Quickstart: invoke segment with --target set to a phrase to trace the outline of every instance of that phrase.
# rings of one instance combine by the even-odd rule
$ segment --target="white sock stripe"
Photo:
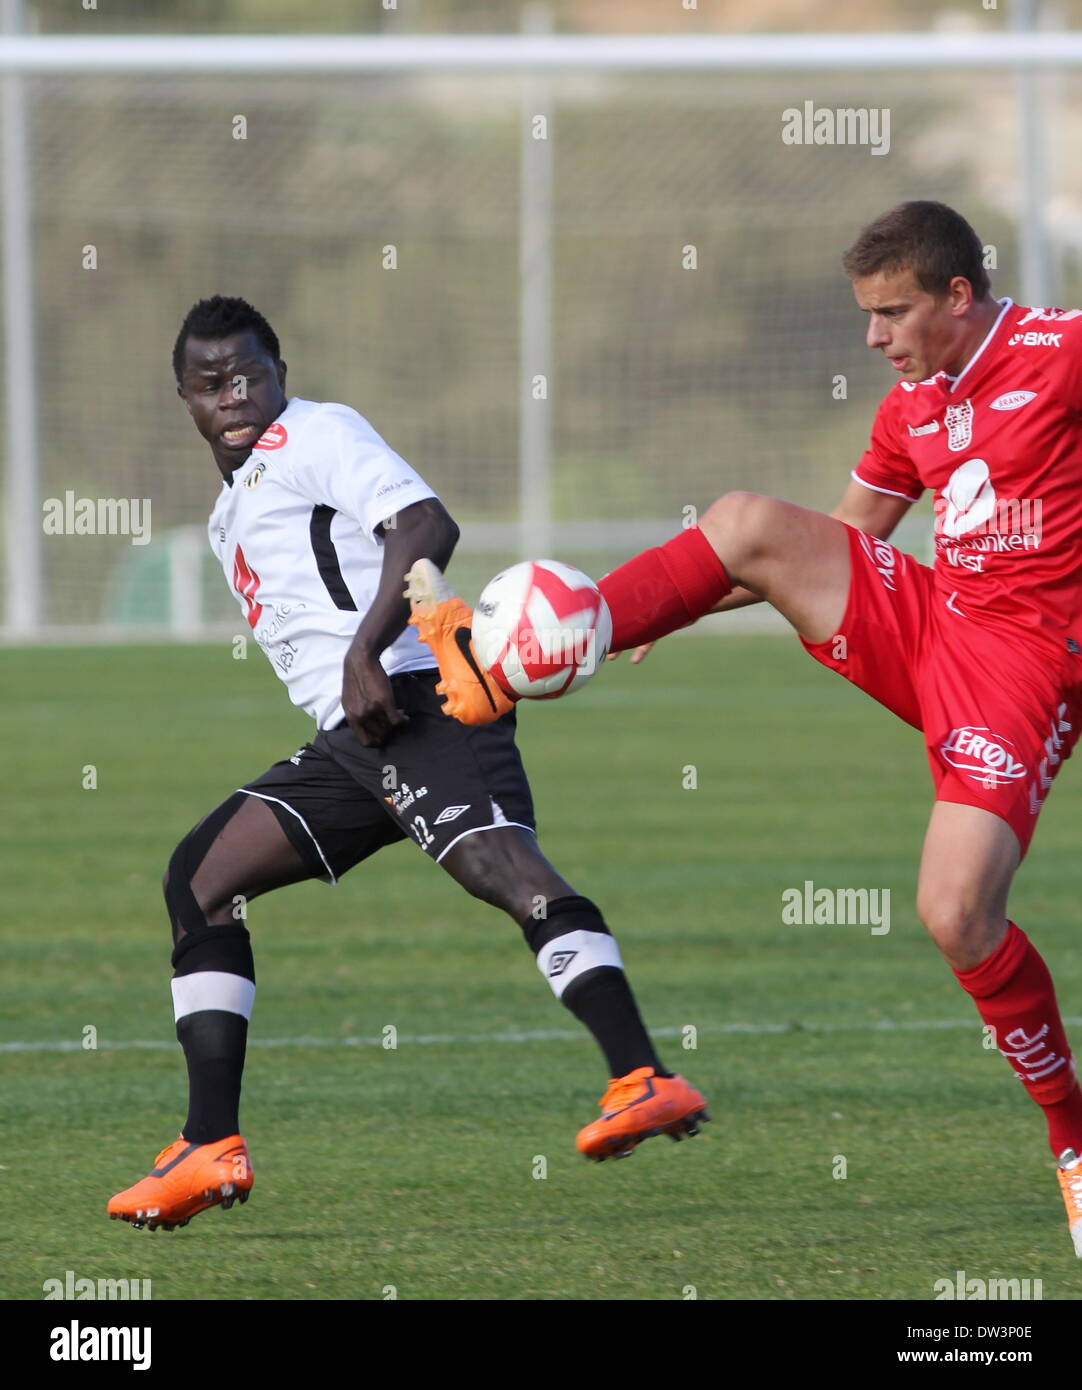
[[[537,956],[538,967],[549,983],[559,999],[570,983],[584,972],[602,966],[623,968],[617,943],[612,936],[604,933],[577,930],[555,938],[542,947]]]
[[[171,981],[175,1022],[193,1013],[209,1010],[219,1010],[234,1013],[250,1020],[255,996],[255,984],[244,977],[221,971],[198,971],[191,974],[177,977]]]

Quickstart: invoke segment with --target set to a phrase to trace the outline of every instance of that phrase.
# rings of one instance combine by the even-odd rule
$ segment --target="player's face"
[[[922,381],[942,369],[956,375],[958,355],[967,330],[964,316],[973,298],[968,281],[958,276],[945,296],[937,297],[920,288],[912,272],[906,269],[857,278],[852,282],[857,305],[869,315],[866,343],[870,348],[881,350],[899,376],[910,382]]]
[[[286,368],[283,362],[274,362],[251,329],[228,337],[216,340],[189,338],[185,346],[185,364],[178,392],[202,437],[207,441],[223,474],[232,472],[247,459],[254,444],[286,407],[285,388]]]

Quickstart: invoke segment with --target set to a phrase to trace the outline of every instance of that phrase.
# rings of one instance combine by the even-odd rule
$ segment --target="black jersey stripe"
[[[313,508],[310,524],[310,538],[319,573],[335,606],[343,610],[357,611],[357,606],[344,580],[335,546],[331,537],[331,524],[337,510],[327,505],[317,505]]]

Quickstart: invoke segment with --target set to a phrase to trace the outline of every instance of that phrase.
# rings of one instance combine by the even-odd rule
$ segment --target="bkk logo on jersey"
[[[900,557],[904,568],[904,557],[887,543],[863,532],[858,532],[858,539],[866,554],[877,570],[884,585],[892,591],[896,591],[895,580],[897,563]]]
[[[988,789],[994,789],[1026,776],[1026,765],[1015,756],[1017,750],[1011,741],[991,732],[986,726],[965,726],[953,730],[940,749],[941,756],[952,766],[964,772],[972,779]]]
[[[997,411],[1012,411],[1020,408],[1036,398],[1038,393],[1026,390],[1018,390],[1002,394],[996,400],[992,402],[990,408]]]
[[[1025,333],[1015,333],[1008,340],[1008,345],[1043,346],[1060,347],[1062,333],[1029,331]]]
[[[948,448],[955,453],[969,447],[972,439],[973,406],[971,399],[967,398],[960,403],[947,406],[944,419],[948,434]]]
[[[288,441],[288,435],[284,426],[278,423],[270,425],[253,447],[257,450],[273,450],[284,446]]]

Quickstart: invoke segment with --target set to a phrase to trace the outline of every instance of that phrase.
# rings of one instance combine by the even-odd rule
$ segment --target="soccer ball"
[[[554,560],[520,562],[499,573],[485,588],[475,608],[472,627],[473,648],[479,662],[509,696],[545,699],[567,694],[583,685],[605,659],[612,637],[612,622],[608,607],[593,581],[581,571]]]

